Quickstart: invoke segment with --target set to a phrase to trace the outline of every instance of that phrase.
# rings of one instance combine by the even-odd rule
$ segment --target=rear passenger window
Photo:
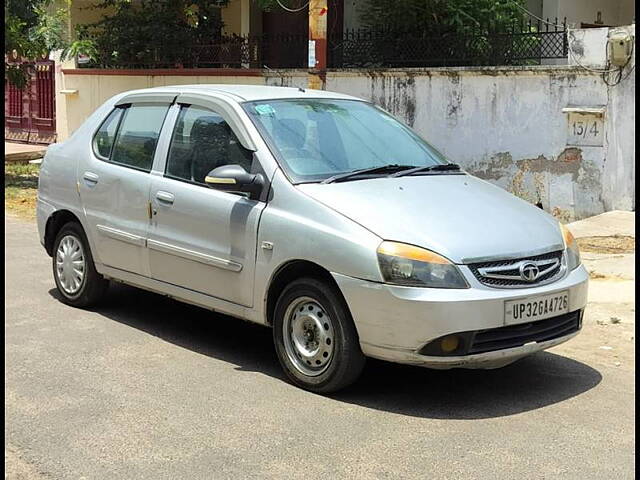
[[[121,121],[110,158],[111,162],[150,172],[152,166],[155,150],[160,133],[169,105],[132,105],[124,111],[124,115]]]
[[[223,118],[211,111],[193,106],[183,106],[180,111],[173,135],[167,161],[166,176],[204,185],[204,178],[213,169],[220,166],[234,164],[241,165],[246,171],[250,172],[252,167],[252,153],[241,145],[233,131]]]
[[[102,124],[94,138],[94,153],[103,159],[108,160],[110,155],[120,118],[123,112],[123,108],[115,108],[109,115]]]

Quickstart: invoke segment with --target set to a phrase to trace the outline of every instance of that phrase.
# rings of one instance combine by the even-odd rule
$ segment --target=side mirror
[[[216,168],[209,172],[205,178],[205,183],[211,188],[219,190],[231,192],[250,193],[250,198],[254,199],[259,198],[264,186],[264,177],[260,174],[254,174],[248,173],[241,165],[225,165]]]

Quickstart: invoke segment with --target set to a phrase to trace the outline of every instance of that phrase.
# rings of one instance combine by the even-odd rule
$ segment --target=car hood
[[[328,184],[299,184],[299,190],[363,226],[383,239],[407,243],[423,247],[443,255],[456,263],[471,263],[483,260],[517,258],[562,249],[563,241],[558,223],[551,215],[496,186],[469,175],[421,175],[423,176],[389,177]]]

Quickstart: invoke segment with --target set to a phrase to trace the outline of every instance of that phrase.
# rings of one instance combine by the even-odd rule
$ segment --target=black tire
[[[291,382],[304,389],[318,393],[326,394],[340,390],[355,382],[362,372],[365,362],[365,357],[360,348],[357,332],[347,305],[340,293],[332,285],[314,278],[300,278],[287,285],[281,294],[276,304],[273,325],[273,335],[277,356],[284,371]],[[333,347],[331,355],[325,370],[312,376],[303,373],[290,357],[285,346],[284,329],[286,312],[296,312],[298,303],[303,298],[311,299],[320,307],[318,316],[324,310],[331,320],[331,330],[326,330],[331,333]],[[299,363],[303,363],[303,357],[300,357]],[[290,352],[292,347],[289,342]]]
[[[92,306],[98,303],[108,289],[109,281],[105,279],[96,271],[89,245],[85,234],[80,224],[76,222],[68,222],[59,230],[54,243],[52,261],[53,274],[57,289],[61,296],[62,301],[67,304],[76,307],[83,308]],[[56,266],[57,262],[57,254],[61,241],[67,236],[72,236],[81,245],[84,258],[84,275],[80,284],[79,288],[76,292],[70,293],[64,288],[59,277]]]

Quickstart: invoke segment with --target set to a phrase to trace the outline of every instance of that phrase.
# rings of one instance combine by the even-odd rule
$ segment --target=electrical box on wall
[[[633,38],[627,30],[620,30],[618,31],[613,31],[610,35],[608,40],[609,60],[612,66],[622,66],[626,65],[632,52],[633,44]]]

